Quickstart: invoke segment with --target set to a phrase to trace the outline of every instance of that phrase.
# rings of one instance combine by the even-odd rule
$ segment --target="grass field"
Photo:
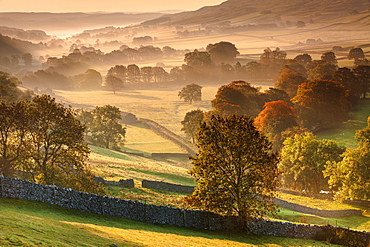
[[[81,212],[43,203],[16,199],[10,199],[0,198],[0,246],[113,246],[113,244],[120,247],[123,246],[192,246],[196,247],[207,246],[264,246],[269,247],[292,246],[336,246],[323,242],[319,242],[311,240],[295,239],[255,235],[246,235],[223,232],[215,232],[160,225],[148,224],[141,222]]]

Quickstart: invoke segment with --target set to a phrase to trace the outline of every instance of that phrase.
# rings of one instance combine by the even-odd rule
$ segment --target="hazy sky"
[[[40,0],[0,0],[0,12],[92,12],[96,11],[117,12],[147,12],[165,10],[195,10],[204,6],[217,5],[227,0],[183,0],[179,1],[175,0],[96,0]]]

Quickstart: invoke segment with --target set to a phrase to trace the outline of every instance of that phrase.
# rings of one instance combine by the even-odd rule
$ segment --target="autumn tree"
[[[315,130],[332,127],[347,119],[348,115],[348,103],[346,95],[346,91],[342,85],[338,82],[327,80],[315,80],[313,81],[305,82],[298,87],[297,95],[291,101],[296,105],[297,113],[300,119],[300,122],[302,126],[311,130]]]
[[[217,43],[213,44],[208,44],[206,48],[206,51],[210,54],[211,58],[212,61],[217,64],[224,63],[232,63],[236,57],[239,53],[237,48],[236,48],[234,44],[227,42],[222,41],[222,42]]]
[[[31,67],[32,65],[33,60],[33,56],[29,53],[26,53],[21,56],[21,57],[24,62],[24,63],[26,67]]]
[[[184,131],[186,135],[190,137],[194,143],[195,141],[195,135],[197,132],[200,122],[203,121],[204,117],[204,112],[198,109],[199,110],[194,110],[186,113],[186,114],[183,121],[181,121],[182,127],[181,131]]]
[[[304,82],[305,82],[305,78],[303,76],[287,66],[280,71],[278,80],[277,80],[275,84],[275,88],[282,90],[284,90],[291,98],[295,96],[297,92],[298,86]]]
[[[284,141],[284,145],[281,152],[281,160],[278,167],[282,170],[281,181],[282,179],[282,185],[286,188],[314,193],[318,193],[322,190],[328,190],[328,179],[324,178],[323,172],[325,169],[326,162],[331,161],[340,161],[341,159],[340,155],[345,151],[345,148],[338,146],[333,140],[319,140],[311,133],[307,133],[304,135],[296,135],[292,138],[288,138]]]
[[[225,116],[235,114],[239,115],[244,114],[256,116],[260,110],[257,97],[259,89],[254,87],[249,83],[244,81],[234,81],[230,83],[219,88],[214,99],[211,102],[214,109],[221,115]]]
[[[186,86],[180,91],[179,90],[178,96],[186,102],[187,102],[190,104],[192,104],[192,102],[199,101],[201,101],[201,95],[202,97],[201,91],[202,87],[196,84],[193,83]]]
[[[118,121],[121,117],[119,108],[113,106],[108,105],[100,107],[97,106],[92,112],[93,117],[94,117],[91,129],[92,138],[95,144],[102,146],[106,148],[120,149],[119,146],[123,146],[123,143],[125,138],[126,130]]]
[[[193,168],[189,172],[195,179],[197,186],[192,194],[185,199],[185,203],[213,212],[226,215],[236,215],[243,221],[252,216],[262,217],[276,209],[272,199],[276,196],[276,188],[278,184],[277,178],[279,174],[277,164],[279,160],[277,154],[271,151],[271,143],[260,132],[255,129],[252,119],[245,115],[239,116],[233,115],[228,117],[214,116],[207,122],[201,122],[199,132],[196,138],[199,149],[199,153],[196,157],[192,157]]]
[[[329,185],[334,190],[336,199],[341,201],[344,200],[354,200],[358,199],[363,200],[370,200],[370,142],[369,144],[370,136],[370,116],[368,119],[368,126],[362,130],[356,131],[356,138],[358,142],[358,147],[355,149],[348,149],[342,156],[342,161],[336,161],[328,162],[324,173],[329,179]]]
[[[267,102],[264,107],[264,108],[258,115],[255,120],[255,126],[267,136],[274,145],[276,139],[280,140],[281,133],[286,130],[295,126],[297,126],[297,117],[294,108],[284,101],[280,100],[280,101]],[[276,143],[278,147],[282,146]]]

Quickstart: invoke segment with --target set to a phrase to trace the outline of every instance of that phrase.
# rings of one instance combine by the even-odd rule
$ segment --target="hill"
[[[28,52],[32,52],[33,53],[38,51],[44,48],[43,46],[39,44],[35,44],[30,42],[12,38],[8,37],[9,36],[4,36],[0,34],[0,57],[4,57],[14,55],[21,55]]]
[[[163,14],[161,13],[138,13],[134,14],[118,13],[107,13],[103,12],[99,13],[46,13],[48,12],[30,13],[5,12],[0,14],[0,22],[2,26],[15,27],[25,29],[34,29],[36,27],[47,32],[66,31],[80,31],[91,28],[98,28],[106,26],[123,26],[135,23],[139,23],[149,19],[157,18]]]
[[[177,25],[204,24],[228,22],[232,24],[246,25],[247,24],[278,23],[286,19],[309,18],[318,21],[334,22],[336,18],[358,14],[363,11],[366,12],[369,6],[369,2],[365,0],[312,0],[308,1],[304,0],[293,0],[289,1],[271,0],[228,0],[219,5],[204,7],[198,10],[189,12],[185,12],[169,15],[165,15],[161,17],[144,23],[145,24],[166,24]]]

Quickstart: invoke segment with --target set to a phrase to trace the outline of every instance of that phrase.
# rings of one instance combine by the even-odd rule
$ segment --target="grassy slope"
[[[44,203],[34,202],[24,200],[0,198],[0,246],[110,246],[114,244],[118,246],[268,246],[272,247],[285,246],[335,246],[322,242],[318,242],[310,240],[292,239],[275,237],[252,235],[245,235],[205,231],[178,227],[149,224],[118,218],[104,216],[76,211],[56,206],[49,205]]]
[[[354,111],[350,113],[351,119],[341,124],[335,129],[324,130],[316,133],[320,139],[330,139],[334,140],[340,144],[352,148],[356,148],[357,146],[356,140],[354,138],[356,130],[362,129],[367,126],[367,119],[370,115],[370,99],[364,99],[366,100],[361,100],[358,106]]]

